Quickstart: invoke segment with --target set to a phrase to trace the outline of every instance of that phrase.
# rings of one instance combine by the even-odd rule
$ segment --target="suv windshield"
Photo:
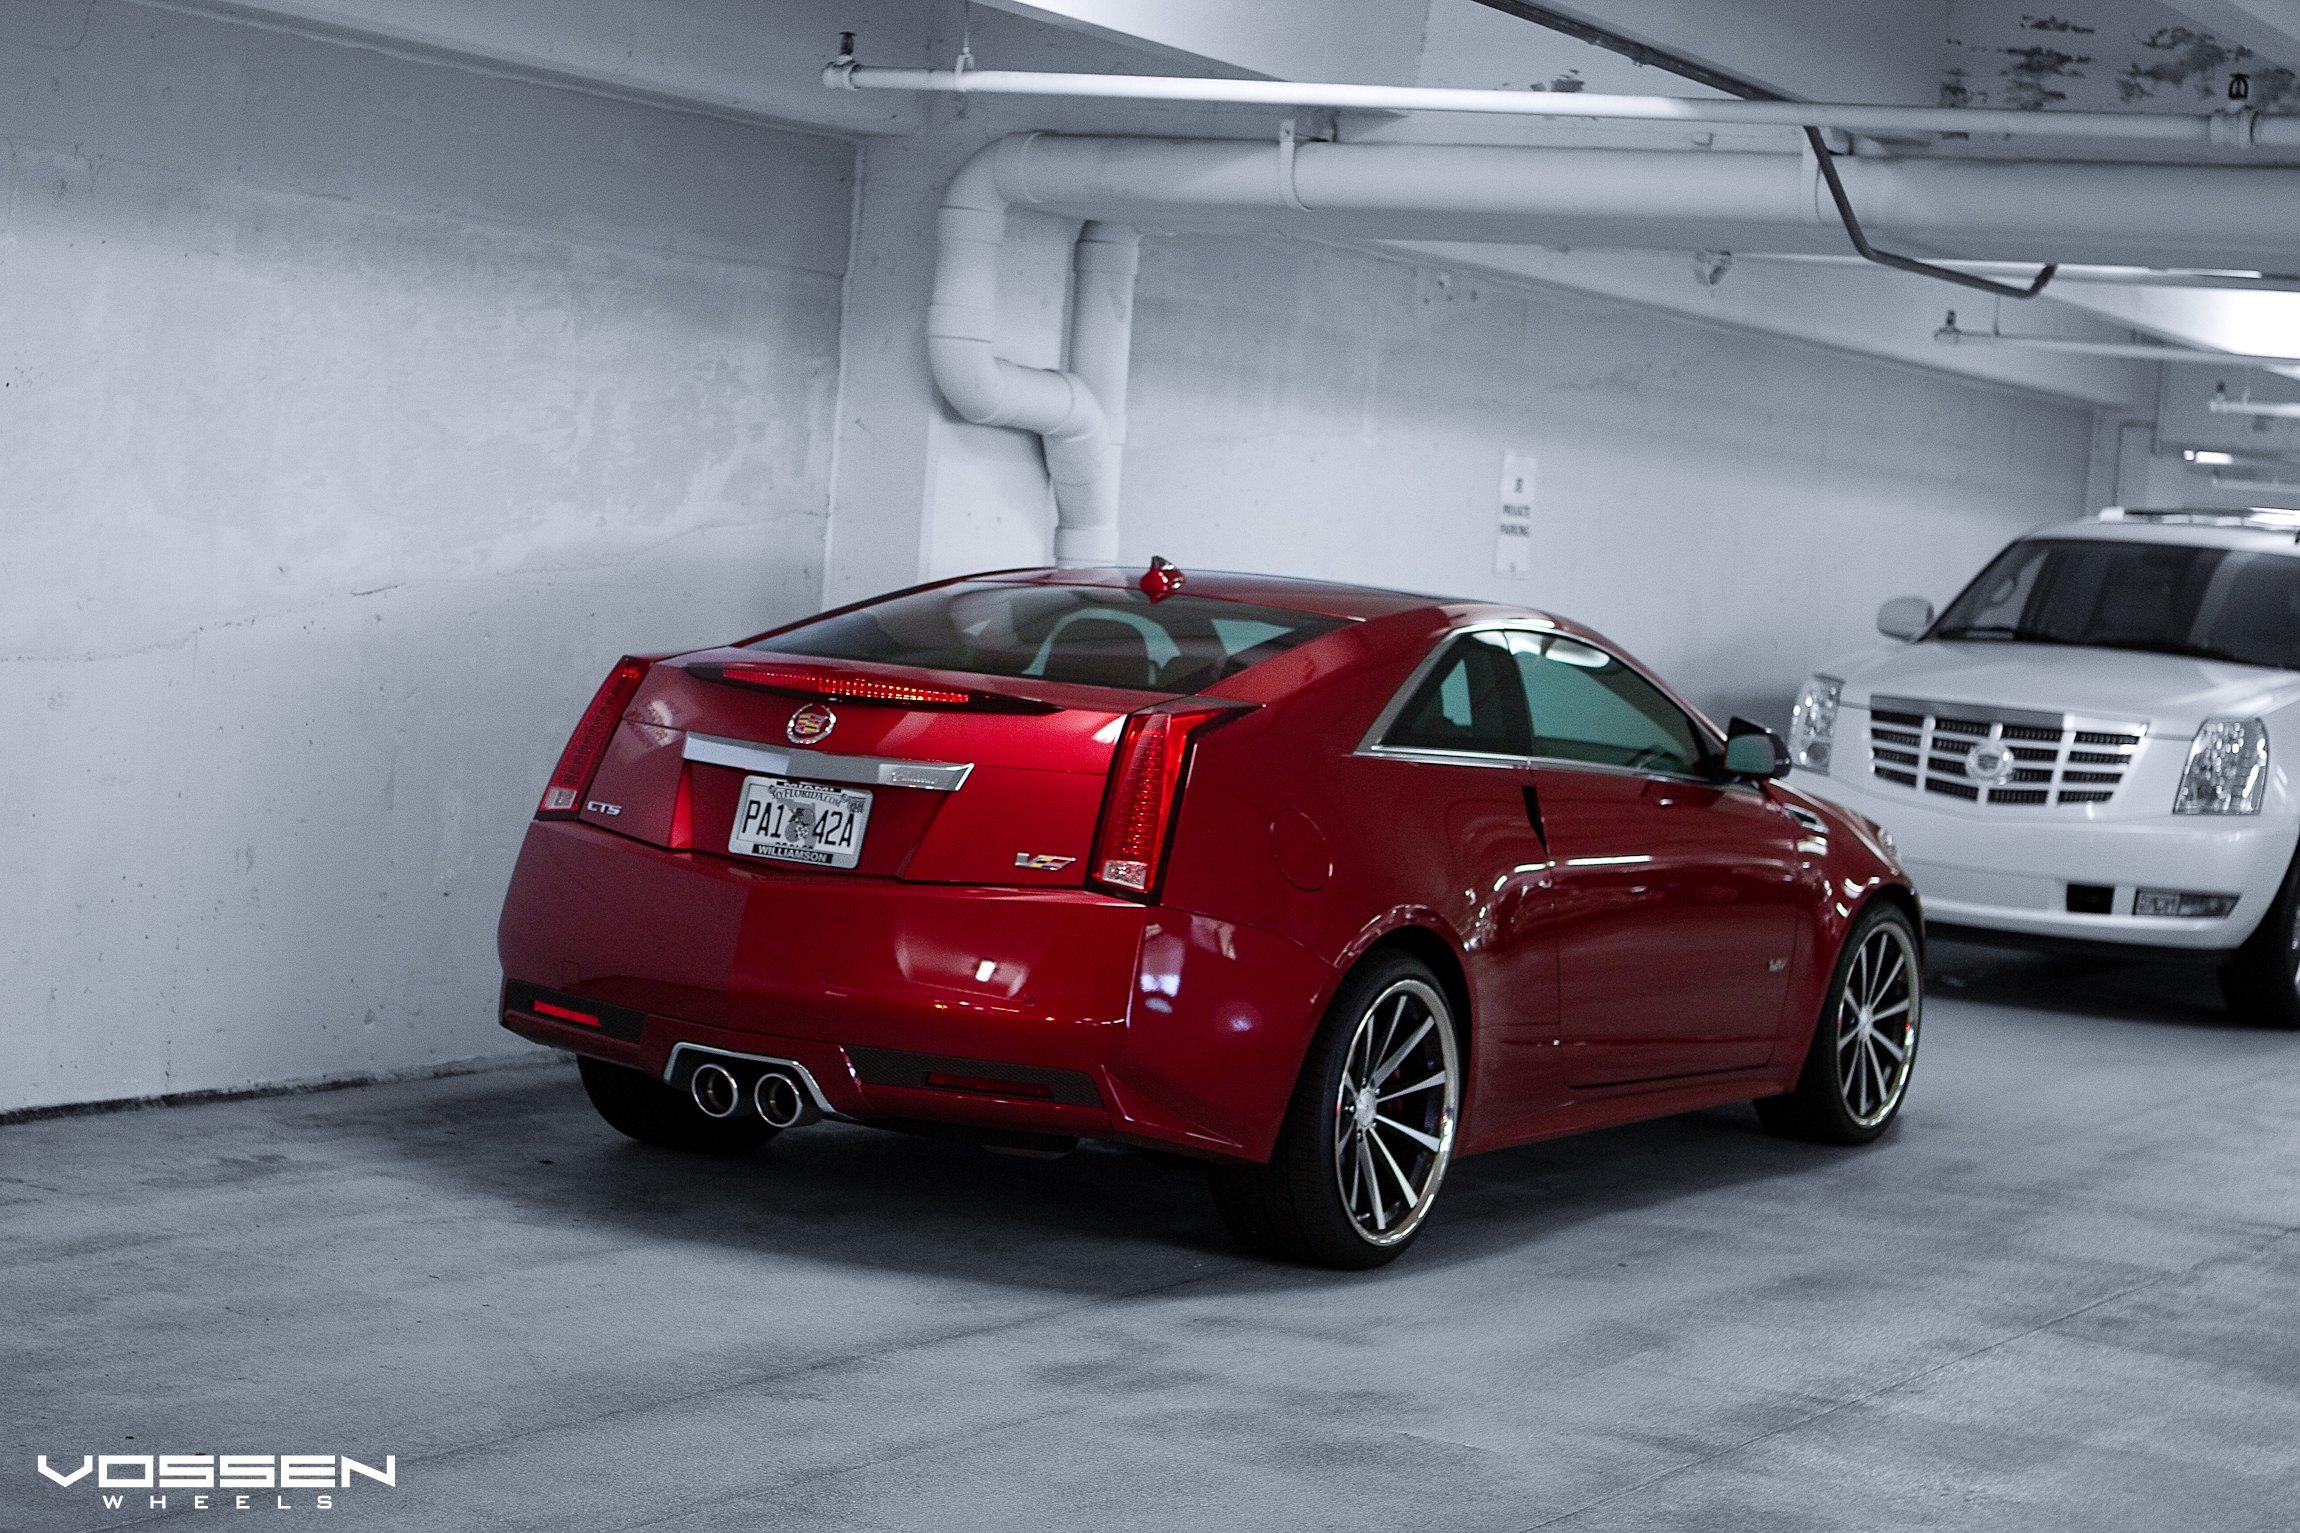
[[[2002,640],[2149,651],[2300,670],[2300,556],[2195,546],[2086,540],[2035,540],[2016,543],[1999,555],[1953,603],[1926,637],[1933,639]]]
[[[887,663],[979,674],[1180,693],[1191,693],[1348,623],[1342,618],[1180,594],[1153,603],[1143,592],[1120,588],[965,582],[892,597],[857,610],[811,620],[752,642],[751,649],[829,659]]]

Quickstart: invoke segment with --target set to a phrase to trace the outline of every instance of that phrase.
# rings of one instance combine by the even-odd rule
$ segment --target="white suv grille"
[[[1879,695],[1870,701],[1870,744],[1872,773],[1886,782],[1977,803],[2012,806],[2082,805],[2107,803],[2124,781],[2147,725],[1959,703],[1943,703]]]

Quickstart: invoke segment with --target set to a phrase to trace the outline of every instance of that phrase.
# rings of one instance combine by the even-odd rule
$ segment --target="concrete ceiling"
[[[985,64],[1699,96],[1715,93],[1472,0],[983,0],[622,0],[137,0],[145,4],[222,14],[560,84],[720,114],[864,135],[917,133],[938,104],[902,94],[825,91],[818,74],[841,31],[854,31],[869,62],[946,65],[970,30]],[[2300,0],[2066,0],[2048,12],[2002,0],[1941,0],[1890,7],[1828,0],[1544,0],[1550,9],[1792,96],[1810,99],[2198,112],[2224,101],[2230,75],[2247,74],[2258,107],[2300,102]],[[2138,412],[2156,389],[2147,364],[1936,347],[1930,333],[1949,306],[1975,310],[1977,295],[1869,266],[1739,267],[1696,258],[1716,232],[1688,226],[1677,250],[1635,252],[1416,245],[1411,253],[1513,278],[1643,302],[1714,320]],[[2251,333],[2289,332],[2300,297],[2236,292],[2168,299],[2153,290],[2070,284],[2027,306],[2006,305],[2005,328],[2094,340],[2138,333],[2223,348]],[[1555,121],[1502,123],[1450,117],[1351,121],[1347,136],[1561,143],[1646,143],[1687,130]],[[1076,123],[1079,112],[976,100],[969,107],[1020,126]],[[1274,129],[1277,114],[1198,114],[1187,131],[1257,134]],[[1702,135],[1714,147],[1792,148],[1787,130],[1738,129]],[[1174,117],[1093,107],[1115,131],[1177,131]],[[2006,253],[1965,248],[1917,253],[1985,259]],[[1064,34],[1097,64],[1062,61]]]

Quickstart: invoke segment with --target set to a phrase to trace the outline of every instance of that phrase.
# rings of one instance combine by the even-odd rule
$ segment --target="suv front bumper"
[[[2251,934],[2275,898],[2293,858],[2300,829],[2267,816],[2218,817],[2170,815],[2136,820],[2089,818],[2079,809],[2024,815],[2020,810],[1970,810],[1908,790],[1886,791],[1800,768],[1791,773],[1791,785],[1868,817],[1890,832],[1930,921],[2015,934],[2212,952],[2233,949]],[[2144,888],[2239,895],[2235,908],[2225,917],[2166,917],[2133,915],[2135,890]],[[2069,910],[2070,886],[2113,887],[2109,914]]]

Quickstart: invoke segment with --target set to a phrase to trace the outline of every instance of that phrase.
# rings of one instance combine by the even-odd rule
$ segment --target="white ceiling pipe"
[[[1415,238],[1556,243],[1559,227],[1591,222],[1617,232],[1652,228],[1655,248],[1679,248],[1688,225],[1711,225],[1808,244],[1841,226],[1809,158],[1788,154],[1487,146],[1303,143],[1032,134],[1001,158],[996,184],[1008,201],[1082,217],[1123,216],[1142,222],[1214,209],[1249,213],[1266,227],[1349,227],[1354,216],[1411,215]],[[1849,194],[1870,233],[1946,248],[2027,243],[2073,262],[2099,258],[2173,266],[2255,266],[2252,253],[2300,251],[2300,170],[2270,167],[1847,158],[1837,162]]]
[[[1960,330],[1951,323],[1934,332],[1936,341],[1946,345],[2014,348],[2098,357],[2163,362],[2268,368],[2300,366],[2300,356],[2210,350],[2157,344],[2096,342],[2032,335],[2014,335]]]
[[[944,397],[965,420],[1029,430],[1042,436],[1057,503],[1057,562],[1104,563],[1115,557],[1119,456],[1113,446],[1113,411],[1122,417],[1132,284],[1130,233],[1090,232],[1079,252],[1068,371],[1024,367],[995,356],[996,265],[1008,207],[1023,204],[1093,221],[1217,209],[1246,213],[1267,227],[1316,227],[1357,212],[1414,215],[1420,239],[1464,238],[1462,218],[1495,223],[1526,243],[1552,243],[1560,220],[1591,219],[1676,232],[1691,221],[1808,239],[1837,222],[1809,158],[1739,153],[1072,137],[1034,133],[1008,136],[977,152],[954,178],[938,213],[939,249],[927,341],[930,368]],[[1845,185],[1872,231],[1931,241],[2044,241],[2074,260],[2100,244],[2167,265],[2228,265],[2222,249],[2300,249],[2300,171],[2266,168],[1845,159]],[[2059,341],[2047,349],[2188,361],[2170,349]],[[2232,354],[2200,353],[2193,360],[2246,361]]]
[[[825,68],[824,83],[838,88],[1401,112],[1438,112],[1509,116],[1831,128],[1868,135],[1948,134],[2013,135],[2230,147],[2300,147],[2300,117],[2265,117],[2247,110],[2192,115],[1892,106],[1525,91],[967,69],[941,70],[866,67],[842,57]]]
[[[2122,265],[2063,264],[2059,265],[2053,280],[2055,285],[2085,284],[2207,289],[2252,292],[2300,292],[2300,277],[2251,271],[2174,269]],[[1748,251],[1737,253],[1736,259],[1749,262],[1834,267],[1861,267],[1872,264],[1855,254]],[[1935,258],[1931,264],[1962,272],[2005,279],[2025,279],[2034,274],[2034,262],[2021,262]]]
[[[1016,153],[1025,141],[1008,137],[975,154],[954,178],[938,212],[938,257],[927,328],[927,359],[938,388],[955,412],[972,423],[1026,430],[1041,436],[1057,509],[1055,562],[1068,565],[1109,563],[1116,553],[1118,458],[1112,444],[1111,420],[1089,379],[1077,371],[1030,368],[996,356],[994,344],[998,253],[1004,237],[1007,201],[1000,191],[997,164]],[[1110,335],[1113,327],[1131,328],[1135,233],[1120,226],[1088,224],[1094,234],[1076,257],[1090,301],[1073,304],[1071,352],[1107,378],[1113,365],[1122,372],[1130,350],[1130,334]],[[1115,401],[1123,409],[1122,380]]]
[[[1782,154],[1532,149],[1509,146],[1370,145],[1244,140],[1172,139],[1031,134],[1006,162],[998,183],[1014,203],[1070,209],[1226,209],[1337,214],[1363,212],[1589,218],[1686,218],[1740,222],[1817,222],[1817,205],[1800,156]]]

